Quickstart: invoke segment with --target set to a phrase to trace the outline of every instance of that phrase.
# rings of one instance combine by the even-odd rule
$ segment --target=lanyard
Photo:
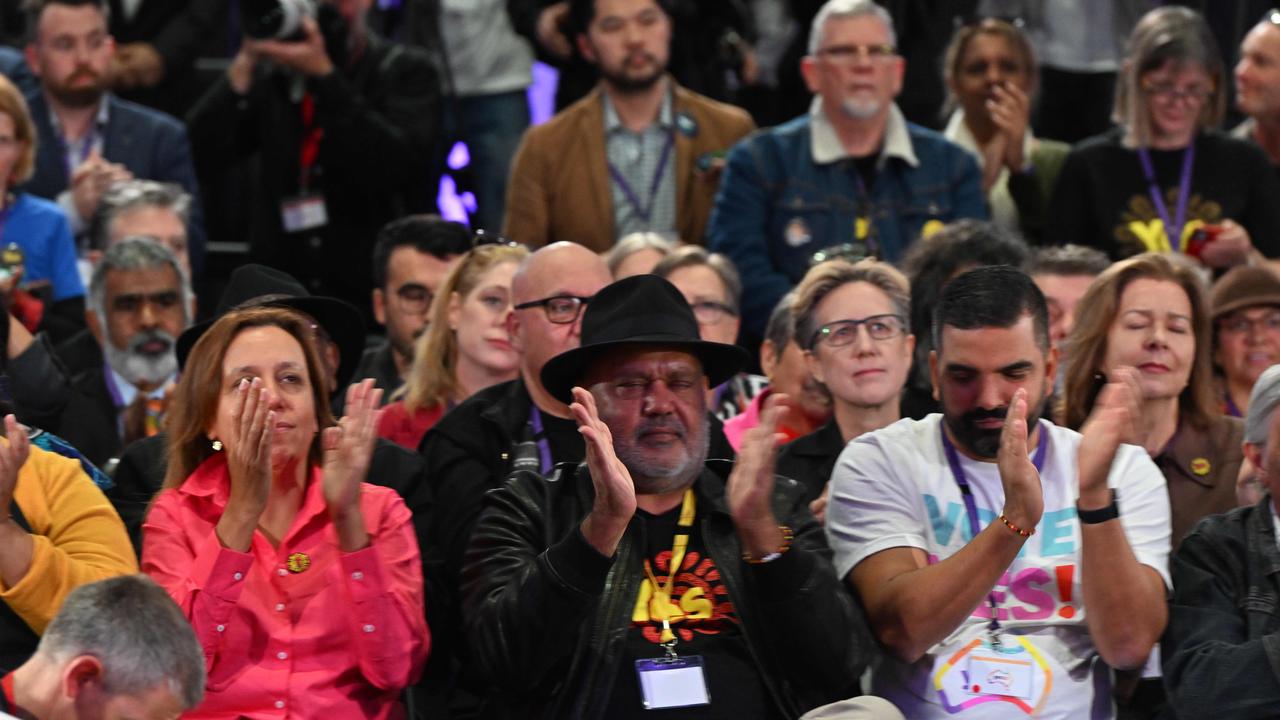
[[[656,203],[656,194],[664,175],[674,143],[674,133],[668,132],[656,170],[650,184],[649,193],[649,202],[647,207],[642,205],[634,190],[612,162],[608,162],[608,169],[612,179],[617,185],[635,211],[646,223],[650,222],[653,210]]]
[[[692,488],[688,488],[685,492],[677,527],[686,531],[676,533],[673,540],[672,552],[668,567],[668,577],[666,583],[660,587],[648,558],[644,559],[644,569],[652,591],[649,607],[649,617],[659,619],[662,623],[661,643],[669,657],[675,657],[676,638],[669,625],[673,618],[678,621],[684,617],[683,611],[670,600],[675,577],[685,557],[689,540],[687,529],[692,527],[696,513],[696,498]]]
[[[1160,216],[1166,231],[1166,240],[1170,250],[1182,250],[1182,233],[1185,223],[1195,152],[1195,139],[1184,149],[1176,211],[1176,217],[1171,220],[1168,209],[1156,177],[1148,148],[1141,147],[1137,150],[1151,198]]]
[[[940,423],[940,430],[945,453],[954,479],[962,494],[972,538],[976,538],[980,531],[977,507],[957,452]],[[1033,462],[1038,474],[1042,472],[1049,442],[1049,433],[1042,422],[1039,426],[1041,431],[1040,441],[1033,457]],[[991,620],[988,629],[993,647],[1000,645],[999,639],[998,604],[993,591],[987,597],[991,611]]]
[[[77,160],[72,161],[72,150],[63,136],[58,133],[58,140],[66,167],[67,178],[69,183],[77,167],[86,161],[98,141],[98,135],[95,122],[89,129],[79,147],[79,156]]]
[[[4,198],[5,203],[2,209],[0,209],[0,241],[2,241],[6,225],[10,215],[16,202],[16,197],[9,201],[10,196],[6,195]]]
[[[540,474],[546,476],[552,468],[551,450],[544,429],[543,419],[539,409],[535,405],[531,408],[529,420],[529,424],[538,449],[540,461]]]
[[[873,220],[873,213],[874,207],[869,190],[861,174],[855,164],[853,173],[857,190],[859,205],[859,217],[854,218],[853,243],[865,242],[867,252],[869,257],[879,257],[879,243],[875,231],[875,226]],[[865,240],[858,236],[858,219],[865,219],[867,228]]]
[[[324,130],[316,125],[315,118],[316,113],[314,95],[309,91],[303,95],[301,106],[303,137],[300,150],[299,169],[300,174],[299,185],[301,192],[305,194],[309,186],[311,171],[317,161]]]
[[[1239,418],[1243,416],[1230,393],[1230,391],[1225,391],[1225,414],[1230,417],[1235,417]]]

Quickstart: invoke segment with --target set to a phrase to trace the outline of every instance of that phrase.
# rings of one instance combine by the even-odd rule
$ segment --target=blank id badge
[[[282,224],[286,232],[299,232],[325,226],[328,222],[327,208],[323,196],[318,194],[305,194],[286,199],[282,202],[281,209]]]
[[[635,662],[644,708],[650,710],[707,705],[710,701],[704,673],[702,656],[693,655],[670,658],[642,659]]]

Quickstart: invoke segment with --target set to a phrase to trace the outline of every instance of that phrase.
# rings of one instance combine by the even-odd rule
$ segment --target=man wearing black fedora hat
[[[194,344],[220,316],[232,310],[255,306],[279,306],[297,311],[312,320],[319,355],[330,377],[332,396],[341,395],[351,381],[362,354],[364,338],[364,324],[359,310],[341,299],[311,295],[300,282],[287,273],[263,265],[249,264],[238,268],[232,273],[212,319],[191,326],[179,336],[175,347],[179,368],[183,367]],[[133,443],[124,450],[114,471],[114,486],[106,493],[125,523],[136,551],[141,552],[141,523],[152,498],[162,485],[166,466],[165,436],[161,433]],[[392,488],[402,496],[414,516],[415,528],[421,541],[425,528],[426,510],[429,500],[424,491],[422,458],[388,441],[378,440],[368,475],[368,482]]]
[[[462,608],[473,670],[502,692],[512,711],[528,717],[639,717],[649,709],[699,706],[717,717],[754,718],[796,717],[808,709],[851,694],[873,648],[863,620],[834,575],[822,529],[807,510],[799,483],[772,475],[778,407],[767,408],[760,426],[746,434],[737,463],[707,460],[709,429],[706,389],[739,371],[747,356],[735,346],[701,340],[694,314],[675,286],[654,275],[622,279],[599,292],[584,313],[580,346],[553,357],[542,369],[541,382],[548,392],[569,405],[588,449],[585,464],[559,468],[548,477],[517,471],[503,488],[490,493],[470,543],[462,573]]]

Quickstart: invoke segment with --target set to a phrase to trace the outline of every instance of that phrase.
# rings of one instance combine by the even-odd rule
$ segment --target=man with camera
[[[301,278],[313,292],[322,291],[364,308],[371,291],[370,257],[377,230],[391,219],[431,208],[431,193],[427,183],[440,92],[437,72],[428,54],[375,37],[368,29],[364,17],[373,0],[269,0],[243,4],[244,43],[226,73],[199,102],[187,119],[199,166],[208,173],[229,170],[236,161],[258,153],[253,175],[259,183],[247,230],[254,258]]]

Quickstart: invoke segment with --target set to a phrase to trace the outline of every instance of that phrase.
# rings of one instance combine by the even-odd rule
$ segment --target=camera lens
[[[303,17],[313,14],[308,0],[241,0],[241,23],[244,34],[252,39],[296,39],[301,37],[301,22]]]

